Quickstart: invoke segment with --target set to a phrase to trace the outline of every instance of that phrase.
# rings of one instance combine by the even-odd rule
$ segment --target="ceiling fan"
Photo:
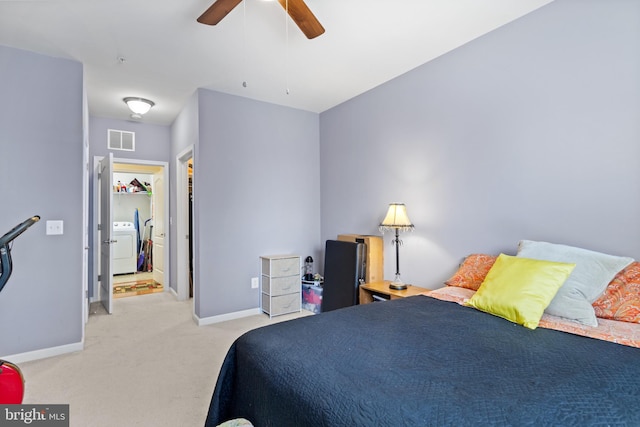
[[[324,33],[326,31],[303,0],[277,0],[287,11],[289,15],[302,31],[308,39],[312,39]],[[209,25],[216,25],[243,0],[216,0],[197,20],[198,22]]]

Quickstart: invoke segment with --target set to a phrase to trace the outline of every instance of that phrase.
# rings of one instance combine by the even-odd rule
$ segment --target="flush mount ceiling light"
[[[133,114],[131,116],[132,118],[139,119],[151,109],[155,104],[154,102],[147,99],[142,98],[138,97],[127,97],[123,99]]]

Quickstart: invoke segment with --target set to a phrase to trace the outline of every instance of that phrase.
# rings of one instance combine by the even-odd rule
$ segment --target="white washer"
[[[113,254],[112,266],[113,274],[124,274],[135,273],[137,270],[137,235],[135,227],[132,222],[113,222],[113,240],[115,240]]]

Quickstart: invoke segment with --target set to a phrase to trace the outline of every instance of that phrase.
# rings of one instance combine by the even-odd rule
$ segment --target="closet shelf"
[[[120,195],[138,195],[138,194],[142,195],[142,194],[150,196],[152,195],[151,193],[143,192],[113,192],[113,194]]]

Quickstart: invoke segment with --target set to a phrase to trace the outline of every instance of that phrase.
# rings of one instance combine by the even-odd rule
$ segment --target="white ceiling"
[[[130,113],[121,99],[127,96],[141,96],[155,101],[156,106],[141,120],[148,123],[170,124],[191,94],[200,87],[315,112],[321,112],[387,81],[552,1],[540,0],[305,0],[327,31],[314,40],[307,40],[277,1],[245,0],[215,27],[199,24],[195,20],[214,0],[0,0],[0,44],[79,61],[84,64],[90,115],[128,120]]]

